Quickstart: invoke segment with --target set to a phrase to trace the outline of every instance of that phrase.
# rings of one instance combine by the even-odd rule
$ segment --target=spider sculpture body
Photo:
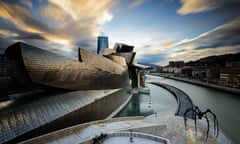
[[[203,112],[196,106],[194,107],[196,108],[189,108],[185,111],[184,115],[184,119],[185,129],[187,124],[186,122],[187,120],[187,113],[192,112],[192,116],[194,120],[195,127],[196,137],[197,135],[197,128],[196,124],[197,118],[200,119],[205,118],[207,122],[207,127],[208,125],[207,132],[206,140],[207,142],[209,131],[209,119],[207,114],[211,114],[213,116],[214,120],[214,136],[215,134],[217,139],[219,132],[218,121],[216,115],[209,109],[207,109],[207,110]]]

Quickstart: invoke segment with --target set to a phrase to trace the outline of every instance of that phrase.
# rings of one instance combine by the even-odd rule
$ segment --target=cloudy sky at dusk
[[[136,61],[141,62],[165,65],[171,60],[182,60],[186,61],[195,60],[206,56],[240,52],[240,0],[0,0],[0,49],[4,50],[10,45],[17,41],[21,41],[70,57],[76,57],[78,46],[82,47],[94,52],[96,52],[96,40],[98,35],[108,35],[111,48],[115,42],[120,42],[135,46],[135,50],[137,53]]]

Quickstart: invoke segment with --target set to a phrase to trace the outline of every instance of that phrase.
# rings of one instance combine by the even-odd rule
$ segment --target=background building
[[[226,67],[240,67],[240,61],[229,61],[227,62],[226,63]]]
[[[240,68],[225,68],[221,70],[220,75],[220,84],[223,85],[233,87],[240,88]]]
[[[223,85],[227,86],[240,88],[240,61],[234,61],[230,62],[226,62],[226,68],[221,69],[220,74],[220,84]]]
[[[98,37],[97,50],[97,54],[102,54],[104,51],[104,49],[109,47],[108,42],[108,37],[106,36],[100,36]]]
[[[172,67],[182,68],[184,65],[184,61],[169,61],[169,66]]]
[[[208,67],[210,68],[206,68],[206,78],[209,80],[218,80],[220,76],[220,72],[221,68],[219,67]]]
[[[182,70],[184,66],[184,61],[169,61],[169,65],[163,68],[163,72],[168,73],[181,74],[182,72]]]

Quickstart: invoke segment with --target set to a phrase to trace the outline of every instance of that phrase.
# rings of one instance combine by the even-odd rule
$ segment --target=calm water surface
[[[216,90],[211,88],[207,88],[187,83],[169,79],[160,77],[152,76],[147,77],[153,81],[156,81],[168,84],[179,88],[188,94],[196,105],[198,105],[203,112],[208,108],[212,110],[216,114],[219,121],[220,127],[226,135],[236,142],[240,144],[240,96],[236,94],[233,94]],[[149,84],[148,87],[150,88],[151,94],[149,95],[142,94],[133,96],[133,98],[125,109],[118,114],[118,116],[133,116],[142,115],[146,116],[170,107],[176,106],[176,101],[174,97],[169,92],[162,88]],[[151,104],[148,103],[151,96],[152,99]]]
[[[134,94],[131,100],[128,104],[116,117],[127,116],[145,116],[150,115],[156,112],[172,107],[177,107],[177,102],[175,98],[176,97],[173,97],[171,93],[170,93],[166,90],[162,88],[151,84],[147,84],[151,91],[150,94]]]

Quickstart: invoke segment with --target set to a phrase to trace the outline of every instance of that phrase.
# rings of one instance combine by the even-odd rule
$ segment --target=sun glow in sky
[[[115,42],[122,42],[130,45],[134,45],[137,53],[136,60],[140,62],[155,64],[165,65],[171,60],[180,60],[189,61],[212,55],[240,52],[240,0],[100,0],[17,0],[0,0],[0,49],[5,49],[10,45],[17,41],[22,41],[66,56],[75,58],[77,55],[77,48],[80,47],[96,52],[96,40],[98,35],[108,35],[111,48]]]

